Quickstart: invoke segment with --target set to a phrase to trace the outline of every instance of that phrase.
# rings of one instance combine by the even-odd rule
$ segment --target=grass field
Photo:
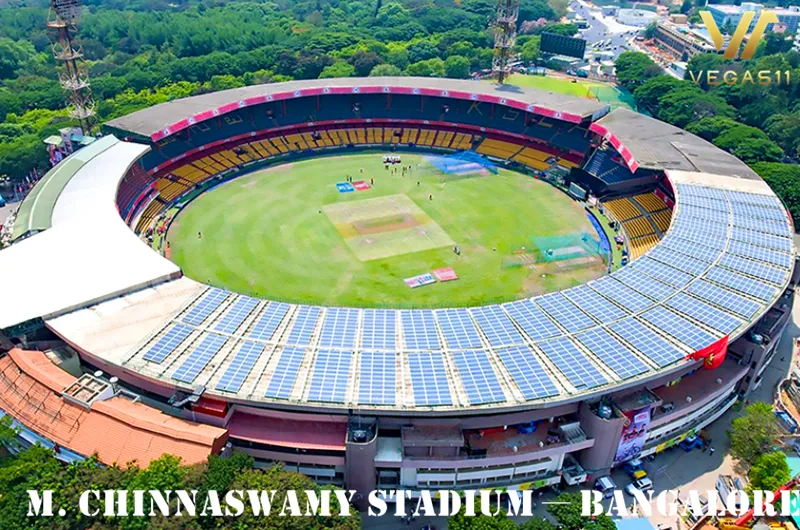
[[[508,80],[508,84],[529,88],[551,91],[557,93],[598,100],[613,107],[621,107],[633,109],[633,101],[630,94],[626,95],[610,84],[596,82],[578,78],[572,78],[568,79],[556,77],[519,74],[512,74]]]
[[[581,207],[551,185],[517,173],[501,169],[498,175],[448,179],[420,156],[403,154],[403,164],[413,164],[410,177],[385,170],[379,152],[313,159],[266,169],[233,180],[196,198],[177,216],[168,234],[170,256],[191,278],[236,291],[276,299],[319,304],[410,307],[472,305],[510,299],[568,287],[603,274],[606,266],[600,261],[573,267],[553,264],[534,264],[513,267],[503,266],[516,251],[530,244],[530,237],[593,230]],[[443,267],[453,267],[460,280],[410,289],[402,280]],[[347,175],[375,183],[370,190],[339,194],[334,183],[345,181]],[[454,244],[459,246],[461,255],[453,253]]]

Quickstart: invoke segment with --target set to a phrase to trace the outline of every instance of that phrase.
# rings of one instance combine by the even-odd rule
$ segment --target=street
[[[620,24],[612,17],[603,16],[599,9],[591,9],[587,3],[582,0],[575,0],[571,5],[575,12],[585,18],[589,24],[589,28],[582,30],[579,36],[587,41],[587,51],[600,41],[610,40],[610,44],[604,49],[613,53],[613,61],[630,46],[629,43],[642,28]]]

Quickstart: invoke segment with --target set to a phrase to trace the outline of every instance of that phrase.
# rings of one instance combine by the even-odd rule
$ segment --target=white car
[[[636,490],[643,492],[653,489],[653,484],[649,477],[645,477],[640,479],[635,480],[626,486],[624,490],[628,495],[633,496]]]

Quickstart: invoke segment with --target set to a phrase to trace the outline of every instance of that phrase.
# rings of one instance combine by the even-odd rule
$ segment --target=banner
[[[615,464],[619,464],[638,456],[641,452],[647,435],[650,422],[650,406],[644,408],[632,411],[628,411],[623,414],[628,420],[627,424],[623,429],[615,459]]]
[[[420,275],[408,278],[404,280],[407,285],[411,288],[416,288],[422,286],[431,284],[436,282],[436,280],[430,273],[426,273]]]

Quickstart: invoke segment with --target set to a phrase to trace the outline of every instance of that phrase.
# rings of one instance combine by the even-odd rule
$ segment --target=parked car
[[[677,445],[686,452],[689,452],[696,448],[703,448],[703,442],[698,436],[694,435],[690,435]]]
[[[653,484],[650,478],[646,477],[640,479],[636,479],[625,487],[625,491],[628,495],[633,496],[636,490],[637,491],[645,492],[653,489]]]
[[[640,479],[646,477],[647,475],[646,471],[643,468],[643,463],[640,459],[636,458],[629,461],[624,464],[623,468],[628,475],[633,479]]]
[[[613,493],[616,489],[616,485],[612,479],[608,476],[599,477],[595,482],[594,488],[599,491],[603,493],[604,498],[611,498],[613,495]]]

